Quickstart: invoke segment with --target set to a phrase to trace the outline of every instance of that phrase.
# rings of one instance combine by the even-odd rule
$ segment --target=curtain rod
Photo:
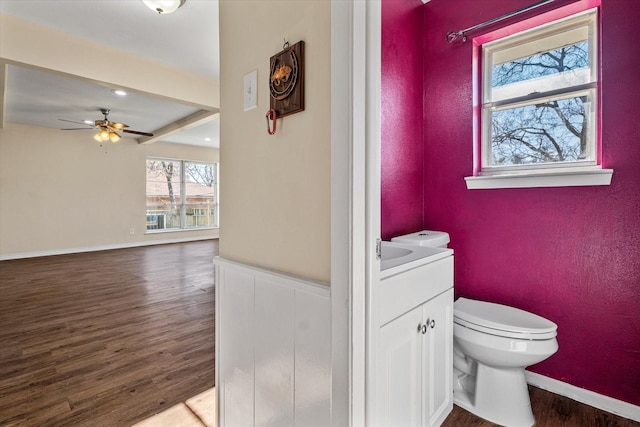
[[[493,19],[484,22],[470,27],[463,30],[455,31],[449,31],[446,35],[446,39],[449,43],[453,43],[461,37],[463,42],[466,42],[466,33],[489,25],[503,20],[517,15],[554,1],[555,0],[544,0],[539,2]]]

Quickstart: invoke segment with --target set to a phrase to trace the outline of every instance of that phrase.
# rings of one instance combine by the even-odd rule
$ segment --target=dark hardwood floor
[[[43,427],[65,426],[127,427],[188,399],[214,386],[214,281],[212,259],[218,252],[218,240],[0,262],[0,426]],[[534,387],[529,388],[537,427],[639,427],[640,423],[628,420]],[[443,427],[495,427],[495,425],[455,406]]]
[[[612,414],[578,402],[574,400],[535,387],[529,386],[532,410],[535,420],[535,427],[639,427],[640,423],[621,417]],[[482,419],[459,407],[454,405],[453,410],[441,427],[499,427],[498,425]]]
[[[6,261],[0,262],[0,426],[128,426],[166,409],[214,386],[214,280],[212,258],[218,251],[218,240]]]

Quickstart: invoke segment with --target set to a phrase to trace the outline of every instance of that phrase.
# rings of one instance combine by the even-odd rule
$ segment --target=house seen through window
[[[147,230],[152,231],[207,228],[218,227],[218,164],[154,158],[148,158],[146,162],[146,208]]]
[[[482,45],[481,98],[481,174],[493,174],[541,171],[559,167],[564,168],[591,166],[597,165],[597,107],[598,93],[596,11],[592,10]]]

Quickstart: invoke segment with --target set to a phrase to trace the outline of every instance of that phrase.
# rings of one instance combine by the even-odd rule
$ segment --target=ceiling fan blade
[[[59,129],[62,130],[95,130],[95,129],[87,127],[85,128],[69,128]]]
[[[73,123],[85,125],[89,127],[93,125],[91,125],[83,122],[69,120],[63,119],[57,119],[60,121],[70,122]]]
[[[130,130],[123,129],[122,132],[125,133],[129,133],[139,135],[152,137],[153,135],[152,133],[142,132],[138,131]]]
[[[110,125],[114,128],[120,130],[125,129],[123,128],[130,127],[126,124],[120,123],[114,122],[113,121]]]

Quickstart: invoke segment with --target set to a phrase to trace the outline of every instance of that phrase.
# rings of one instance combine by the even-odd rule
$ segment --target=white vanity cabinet
[[[452,386],[453,334],[453,256],[448,256],[382,279],[379,302],[381,315],[378,332],[377,383],[377,425],[390,427],[403,426],[429,427],[440,425],[451,411],[453,403]]]

